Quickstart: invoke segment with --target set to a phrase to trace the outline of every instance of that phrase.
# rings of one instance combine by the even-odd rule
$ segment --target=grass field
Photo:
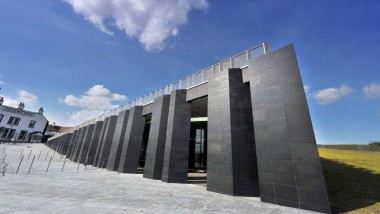
[[[373,213],[380,214],[380,152],[358,151],[333,149],[319,148],[319,152],[323,167],[328,192],[331,205],[336,212],[343,213]]]

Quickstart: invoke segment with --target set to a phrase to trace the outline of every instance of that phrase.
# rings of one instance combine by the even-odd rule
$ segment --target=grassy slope
[[[325,176],[328,192],[331,204],[338,212],[360,213],[380,213],[380,152],[369,152],[319,148],[319,152],[321,159]]]

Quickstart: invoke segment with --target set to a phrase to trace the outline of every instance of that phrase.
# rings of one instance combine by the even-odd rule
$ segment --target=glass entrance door
[[[207,122],[196,122],[191,124],[190,140],[189,157],[189,169],[205,169],[207,166]]]

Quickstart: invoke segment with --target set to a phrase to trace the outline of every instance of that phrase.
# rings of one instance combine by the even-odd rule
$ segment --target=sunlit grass
[[[338,212],[359,213],[380,213],[380,152],[376,152],[356,151],[333,149],[319,148],[319,152],[321,159],[325,176],[330,202],[333,208]]]

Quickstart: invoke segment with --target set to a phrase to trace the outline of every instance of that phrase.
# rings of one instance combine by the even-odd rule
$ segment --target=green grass
[[[348,150],[365,151],[379,151],[380,153],[380,143],[375,143],[371,144],[349,144],[331,145],[318,145],[318,148],[324,148],[335,149]]]
[[[334,210],[340,213],[346,212],[351,213],[380,213],[380,152],[356,151],[323,148],[319,148],[319,152],[321,159],[331,206],[332,206]]]

